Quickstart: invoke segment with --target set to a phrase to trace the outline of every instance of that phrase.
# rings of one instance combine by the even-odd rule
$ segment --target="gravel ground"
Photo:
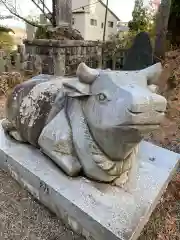
[[[60,220],[59,220],[43,206],[36,201],[33,197],[20,187],[18,183],[13,180],[10,176],[2,171],[0,171],[0,239],[3,240],[7,239],[8,240],[74,240],[83,240],[84,238],[78,236],[71,231],[66,228]]]

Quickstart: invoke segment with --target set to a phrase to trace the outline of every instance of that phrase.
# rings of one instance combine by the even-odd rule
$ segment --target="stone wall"
[[[32,75],[36,75],[41,73],[45,73],[53,75],[74,75],[76,71],[78,64],[83,61],[90,67],[97,68],[109,68],[114,70],[118,70],[122,68],[126,57],[126,49],[119,49],[115,55],[110,49],[105,51],[100,42],[88,42],[76,40],[37,40],[29,41],[25,40],[26,48],[22,45],[18,46],[18,50],[10,54],[7,54],[3,51],[0,52],[0,72],[8,72],[17,71],[25,74]]]
[[[36,39],[32,41],[26,40],[24,42],[26,49],[26,53],[28,56],[27,62],[29,63],[28,69],[33,71],[33,64],[30,64],[34,62],[34,57],[40,57],[39,61],[41,61],[42,71],[43,74],[60,75],[62,76],[67,75],[74,75],[76,71],[78,64],[83,61],[90,67],[99,68],[102,66],[102,48],[101,43],[97,42],[78,40],[52,40],[40,39]]]
[[[102,65],[104,69],[107,68],[109,68],[113,70],[119,70],[123,67],[126,57],[127,53],[127,49],[118,49],[116,53],[113,53],[112,50],[108,49],[110,50],[106,51],[103,50],[102,63],[103,63]]]

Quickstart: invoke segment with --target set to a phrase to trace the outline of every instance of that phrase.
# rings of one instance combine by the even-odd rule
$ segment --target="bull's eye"
[[[107,96],[103,93],[99,93],[97,96],[98,100],[102,102],[107,100]]]

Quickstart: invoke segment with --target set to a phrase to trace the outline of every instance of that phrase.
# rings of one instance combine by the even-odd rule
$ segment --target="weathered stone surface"
[[[55,18],[56,24],[58,26],[71,26],[72,18],[72,0],[65,0],[67,1],[61,0],[56,0],[54,1],[55,5],[53,10],[55,11],[56,20]]]
[[[2,72],[0,76],[0,92],[3,92],[5,95],[8,94],[8,90],[11,88],[12,88],[16,85],[22,82],[23,80],[23,79],[20,73],[18,72]]]
[[[140,70],[150,66],[153,65],[153,51],[148,33],[144,32],[140,32],[135,38],[132,46],[129,50],[123,67],[123,70]]]
[[[5,70],[6,60],[2,58],[0,58],[0,73],[4,72]]]
[[[87,62],[88,66],[96,68],[101,66],[101,53],[102,51],[100,43],[94,41],[70,40],[60,40],[40,39],[36,39],[32,41],[25,40],[24,42],[26,47],[26,53],[29,55],[39,55],[42,61],[42,73],[58,75],[58,76],[71,75],[75,75],[77,67],[80,62]],[[29,65],[33,65],[33,59],[27,60],[30,61]],[[48,66],[47,62],[51,62]],[[51,58],[48,60],[46,59]],[[31,70],[32,66],[30,69]]]
[[[27,23],[26,26],[27,39],[29,40],[33,40],[34,38],[35,33],[36,29],[35,27]]]
[[[76,29],[70,28],[72,27],[63,26],[59,26],[55,28],[50,26],[47,29],[47,36],[49,39],[60,40],[66,40],[64,39],[71,40],[83,40],[83,38],[80,32]]]
[[[104,184],[95,183],[82,177],[74,178],[69,178],[55,165],[47,158],[36,149],[28,145],[18,143],[4,135],[2,128],[0,128],[0,166],[3,170],[7,171],[21,184],[25,187],[41,202],[53,211],[69,225],[73,230],[82,234],[87,237],[91,237],[98,240],[115,240],[120,239],[122,240],[137,239],[162,193],[166,187],[174,171],[178,164],[179,155],[146,142],[140,143],[139,162],[139,172],[137,176],[137,185],[129,193],[119,188]]]
[[[138,147],[144,135],[158,128],[164,117],[164,113],[166,109],[166,98],[154,93],[150,86],[155,84],[162,69],[161,64],[154,65],[141,71],[119,71],[99,70],[90,68],[82,62],[77,69],[77,77],[71,78],[64,78],[52,76],[49,82],[42,74],[40,82],[38,76],[15,87],[11,94],[7,99],[6,120],[3,124],[7,132],[17,140],[27,142],[39,148],[61,167],[67,175],[76,177],[82,167],[83,172],[89,179],[106,183],[113,183],[119,186],[127,188],[129,184],[134,183],[134,176],[136,176]]]

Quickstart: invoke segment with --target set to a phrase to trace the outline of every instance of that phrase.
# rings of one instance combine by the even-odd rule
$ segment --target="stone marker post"
[[[15,67],[16,71],[21,71],[22,69],[21,58],[20,53],[17,53],[15,57]]]
[[[55,16],[56,22],[56,26],[60,26],[69,27],[71,26],[72,18],[72,0],[54,0],[53,3],[53,9]]]
[[[5,67],[6,61],[4,58],[5,54],[3,50],[0,50],[0,73],[5,71]]]
[[[5,71],[5,68],[6,60],[5,60],[2,58],[0,58],[0,74]]]
[[[18,45],[18,50],[20,61],[20,66],[21,64],[20,69],[21,70],[25,69],[24,68],[25,56],[25,45],[24,44],[22,45]]]
[[[65,48],[61,48],[57,50],[55,55],[54,68],[54,74],[58,76],[64,76],[66,71],[65,66]]]
[[[46,25],[47,23],[47,19],[45,15],[46,14],[40,14],[40,23]]]
[[[27,39],[31,41],[32,40],[34,39],[35,32],[36,28],[33,26],[29,24],[26,24],[26,27]]]

